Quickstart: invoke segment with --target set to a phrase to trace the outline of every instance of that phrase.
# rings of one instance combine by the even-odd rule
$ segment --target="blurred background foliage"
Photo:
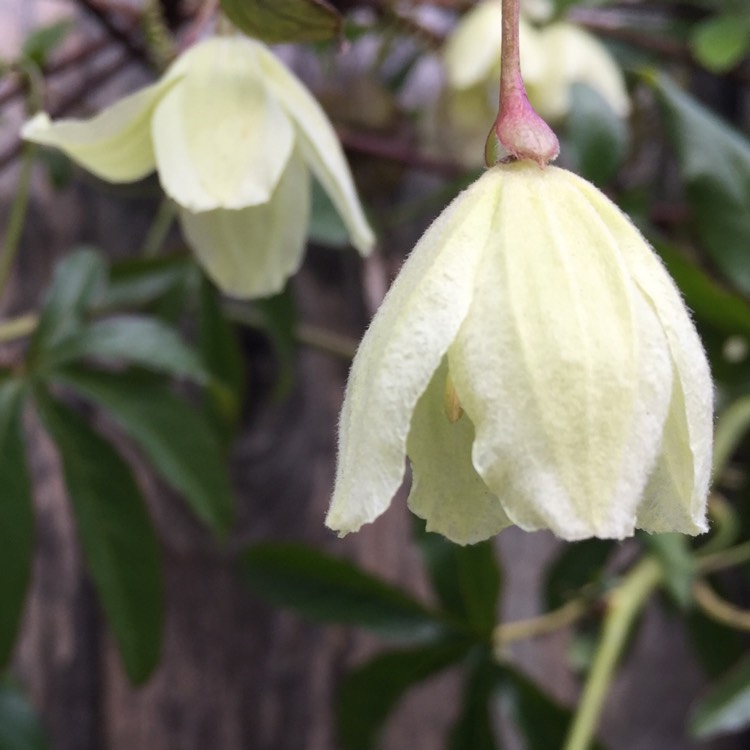
[[[569,734],[573,714],[592,708],[585,700],[562,705],[509,657],[511,643],[567,630],[567,667],[582,683],[607,652],[613,669],[639,637],[639,613],[651,599],[669,613],[671,626],[685,628],[709,685],[692,699],[684,730],[699,746],[712,747],[715,737],[736,735],[741,748],[750,728],[750,521],[746,439],[750,419],[750,11],[746,0],[560,0],[526,6],[537,27],[564,18],[596,36],[623,70],[632,107],[628,117],[619,116],[585,76],[571,82],[569,111],[555,124],[562,142],[561,163],[596,183],[630,215],[654,245],[683,292],[711,358],[718,410],[711,534],[707,538],[643,537],[624,544],[594,540],[561,546],[542,574],[543,597],[537,618],[500,622],[504,574],[492,543],[459,548],[413,524],[413,537],[430,590],[424,598],[310,544],[270,539],[249,546],[232,531],[244,501],[232,491],[230,451],[257,399],[284,402],[300,376],[299,347],[311,347],[346,363],[357,339],[312,324],[300,316],[293,284],[277,297],[246,302],[226,298],[202,275],[173,226],[175,211],[163,201],[143,242],[125,259],[111,257],[107,247],[70,247],[38,301],[13,295],[12,276],[27,212],[33,164],[42,189],[62,194],[80,179],[99,186],[57,153],[20,145],[12,117],[5,122],[0,165],[13,178],[0,255],[0,283],[5,294],[0,339],[0,658],[8,673],[0,686],[0,750],[57,747],[60,739],[45,732],[12,667],[35,551],[44,540],[35,537],[33,460],[28,421],[37,420],[54,444],[89,576],[130,681],[141,685],[158,669],[162,647],[165,588],[160,540],[143,496],[142,472],[151,472],[180,495],[192,514],[212,533],[214,554],[229,558],[247,586],[246,593],[316,622],[369,630],[385,641],[383,648],[340,677],[332,713],[341,750],[378,749],[387,718],[414,686],[445,670],[461,667],[461,698],[442,746],[448,749],[624,747],[602,732],[597,746]],[[439,101],[444,89],[440,52],[447,35],[473,3],[459,0],[220,0],[221,9],[243,32],[271,43],[292,43],[282,51],[328,110],[353,165],[361,197],[380,238],[379,252],[359,276],[361,285],[352,316],[371,313],[413,240],[444,205],[478,173]],[[209,28],[216,3],[71,1],[69,18],[36,28],[0,67],[0,102],[6,107],[23,99],[29,112],[43,104],[49,82],[99,47],[120,47],[127,55],[109,74],[137,65],[157,72],[186,44]],[[324,193],[315,187],[309,237],[312,246],[332,253],[348,244],[348,235]],[[57,96],[55,116],[83,111],[96,83]],[[274,365],[259,380],[248,337],[262,339]],[[79,18],[90,16],[107,33],[87,40]],[[159,198],[152,179],[139,186],[140,195]],[[642,748],[655,748],[644,725]],[[491,121],[468,123],[486,133]]]

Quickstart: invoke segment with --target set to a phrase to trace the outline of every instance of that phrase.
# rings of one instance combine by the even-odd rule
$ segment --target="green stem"
[[[34,158],[35,148],[31,144],[24,147],[19,179],[9,218],[6,235],[0,253],[0,298],[5,291],[17,252],[25,220],[29,194],[31,175]]]
[[[36,313],[29,313],[4,321],[0,321],[0,343],[7,343],[30,335],[35,330],[38,323],[39,317]]]
[[[563,750],[587,750],[592,742],[598,725],[601,712],[616,666],[636,617],[661,579],[661,567],[655,559],[648,557],[640,561],[611,593],[601,641],[596,654]]]
[[[713,459],[713,475],[714,481],[719,479],[729,460],[750,427],[750,396],[746,396],[736,400],[725,409],[718,417],[715,433]]]
[[[149,229],[142,248],[142,256],[146,258],[153,258],[157,256],[173,224],[178,212],[177,206],[170,198],[165,197],[158,208],[157,213]]]

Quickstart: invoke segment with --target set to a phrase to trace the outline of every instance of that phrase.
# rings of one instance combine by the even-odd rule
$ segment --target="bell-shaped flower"
[[[211,38],[199,43],[180,56],[158,82],[120,100],[91,119],[52,121],[42,112],[25,124],[22,134],[26,140],[57,147],[98,177],[111,182],[135,182],[156,169],[165,192],[179,205],[182,228],[199,261],[224,292],[242,298],[276,293],[302,262],[310,208],[310,172],[321,183],[347,226],[353,246],[366,255],[375,241],[361,207],[341,146],[327,117],[303,84],[261,43],[240,36]]]
[[[501,53],[502,13],[501,0],[483,0],[464,15],[446,41],[443,56],[446,83],[436,107],[424,129],[428,151],[433,143],[439,150],[468,165],[479,165],[487,132],[487,123],[492,121],[497,110]],[[592,35],[573,24],[560,22],[537,29],[521,16],[519,30],[521,69],[529,100],[536,111],[547,120],[558,123],[570,113],[572,85],[583,83],[594,89],[619,117],[629,114],[630,104],[621,70],[606,48]]]
[[[712,386],[706,356],[678,290],[645,239],[615,205],[588,182],[562,169],[522,161],[494,166],[464,192],[432,224],[409,257],[364,336],[352,366],[341,416],[339,460],[327,525],[342,533],[354,532],[383,513],[403,480],[405,455],[410,459],[413,477],[408,506],[434,530],[461,544],[479,542],[513,523],[527,530],[549,529],[564,539],[627,537],[637,527],[652,532],[703,533],[712,448]]]

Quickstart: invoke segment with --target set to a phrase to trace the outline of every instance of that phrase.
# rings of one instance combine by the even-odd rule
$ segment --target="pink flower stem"
[[[502,46],[499,111],[490,136],[490,142],[496,137],[501,147],[501,158],[528,159],[535,161],[542,167],[556,158],[559,152],[559,143],[553,131],[534,110],[529,102],[521,72],[519,35],[520,13],[520,0],[502,0]],[[487,148],[488,166],[498,159],[490,155],[496,149]]]

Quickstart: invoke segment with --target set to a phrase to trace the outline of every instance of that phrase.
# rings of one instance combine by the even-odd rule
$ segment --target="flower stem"
[[[504,153],[515,159],[532,159],[542,167],[556,158],[559,152],[559,143],[553,131],[533,109],[528,100],[521,72],[520,57],[520,0],[502,0],[502,42],[499,111],[485,150],[485,158],[489,167]],[[496,149],[497,143],[502,148]]]
[[[634,621],[650,595],[661,579],[661,568],[655,559],[647,557],[637,564],[611,593],[601,641],[596,654],[563,750],[587,750],[594,736],[607,692],[616,666]]]
[[[27,144],[24,148],[19,179],[12,205],[8,222],[7,229],[3,244],[0,250],[0,298],[6,288],[17,252],[25,220],[30,187],[31,173],[34,159],[35,147]]]
[[[704,580],[697,580],[693,585],[693,594],[695,601],[703,611],[707,615],[716,621],[737,630],[750,631],[750,611],[738,607],[723,599]]]
[[[573,624],[580,619],[589,611],[591,603],[582,597],[570,601],[556,609],[534,618],[512,622],[502,623],[494,628],[492,639],[494,652],[499,659],[506,645],[512,642],[547,635]]]

